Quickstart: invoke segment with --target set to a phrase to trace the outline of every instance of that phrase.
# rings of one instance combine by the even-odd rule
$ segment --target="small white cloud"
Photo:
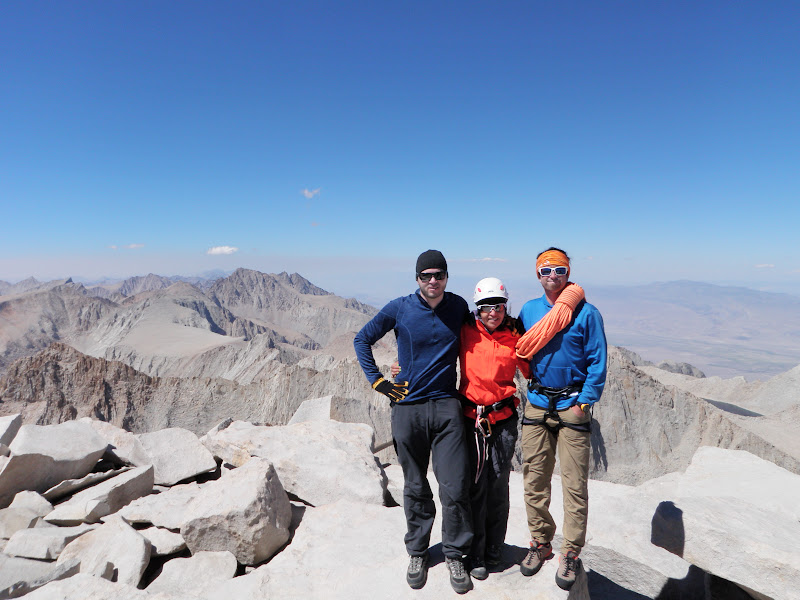
[[[464,259],[464,262],[507,262],[508,259],[502,258],[495,258],[486,257],[482,258],[476,258]]]
[[[321,188],[313,189],[315,190],[310,190],[306,188],[307,189],[303,189],[301,193],[308,199],[312,199],[315,196],[319,194],[321,190]]]
[[[763,264],[759,264],[755,265],[755,268],[761,269],[768,268],[774,268],[775,265],[773,264],[769,264],[765,263]]]
[[[229,255],[236,252],[240,249],[236,247],[226,246],[219,246],[215,247],[208,248],[207,255]]]
[[[124,245],[109,245],[108,248],[113,250],[124,249],[138,249],[144,247],[144,244],[128,244]]]

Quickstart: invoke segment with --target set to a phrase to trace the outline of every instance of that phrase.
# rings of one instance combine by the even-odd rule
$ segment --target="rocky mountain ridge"
[[[352,299],[343,299],[328,293],[296,274],[271,275],[240,269],[228,278],[217,281],[207,293],[186,282],[170,283],[165,277],[149,276],[132,282],[125,289],[138,293],[116,301],[91,295],[83,285],[69,281],[44,284],[31,280],[16,285],[10,294],[0,295],[0,375],[17,358],[29,356],[56,341],[69,343],[87,354],[121,360],[151,374],[174,373],[181,368],[174,361],[198,363],[197,356],[214,349],[249,341],[266,333],[273,344],[281,347],[281,360],[296,361],[362,326],[377,311]],[[157,365],[158,371],[149,371],[148,365]]]
[[[282,426],[306,398],[332,394],[372,405],[375,416],[369,423],[379,432],[381,444],[390,444],[389,407],[382,397],[369,388],[355,359],[324,361],[322,365],[309,358],[290,366],[274,359],[246,384],[219,377],[151,377],[117,361],[89,357],[64,344],[54,344],[45,351],[14,364],[0,381],[0,414],[19,412],[26,423],[44,424],[91,416],[138,433],[160,428],[181,427],[200,434],[222,419],[229,418]],[[622,351],[610,347],[608,382],[600,402],[594,408],[591,477],[630,485],[686,468],[698,447],[706,445],[746,450],[792,472],[800,473],[800,443],[785,443],[800,431],[800,421],[783,419],[781,435],[763,436],[771,421],[763,416],[741,417],[682,390],[659,382],[634,365]],[[792,372],[785,381],[792,382]]]

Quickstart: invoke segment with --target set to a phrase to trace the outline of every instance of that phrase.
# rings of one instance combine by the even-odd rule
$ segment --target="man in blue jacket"
[[[404,509],[407,521],[406,547],[410,557],[406,580],[412,589],[421,589],[426,583],[429,559],[428,548],[436,509],[427,476],[431,453],[442,507],[442,546],[452,585],[456,592],[464,593],[473,587],[463,561],[470,548],[473,535],[470,516],[468,458],[461,407],[456,386],[460,329],[470,309],[464,299],[445,290],[448,281],[447,264],[441,252],[429,249],[417,258],[416,279],[419,289],[407,296],[390,301],[355,337],[354,344],[359,363],[373,388],[391,399],[391,421],[394,444],[404,475]],[[385,380],[375,362],[371,346],[393,329],[396,335],[399,361],[405,382],[393,382]]]
[[[581,301],[574,310],[571,321],[531,358],[531,378],[524,413],[522,431],[523,470],[526,510],[531,539],[529,552],[519,567],[523,575],[530,576],[538,572],[544,562],[553,556],[551,543],[557,527],[549,511],[552,478],[557,452],[559,457],[564,505],[563,541],[556,583],[563,589],[571,589],[580,565],[579,554],[585,543],[588,508],[588,473],[590,454],[591,406],[599,400],[605,383],[607,351],[602,317],[594,305]],[[569,281],[570,261],[564,250],[552,247],[537,256],[537,274],[545,295],[525,303],[519,315],[526,332],[551,310]]]

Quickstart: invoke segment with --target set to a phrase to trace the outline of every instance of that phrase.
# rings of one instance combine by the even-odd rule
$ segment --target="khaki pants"
[[[569,550],[579,553],[585,543],[588,512],[588,472],[590,452],[590,433],[578,431],[565,427],[559,428],[557,437],[542,425],[523,425],[521,442],[523,457],[524,494],[528,524],[532,540],[548,544],[554,537],[556,525],[549,511],[551,496],[551,480],[558,452],[562,483],[564,520],[562,553],[566,554]],[[588,414],[580,417],[568,409],[558,413],[564,422],[576,424],[589,422],[591,418]],[[526,402],[524,412],[525,418],[539,420],[543,418],[545,411]],[[549,425],[557,425],[556,421],[548,420]]]

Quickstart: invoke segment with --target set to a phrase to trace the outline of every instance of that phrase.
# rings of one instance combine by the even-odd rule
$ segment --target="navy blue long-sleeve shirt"
[[[466,301],[458,295],[446,292],[436,308],[431,308],[418,291],[412,294],[392,300],[369,322],[359,331],[354,340],[356,356],[370,384],[374,384],[382,375],[375,362],[371,346],[393,329],[397,339],[399,362],[402,369],[400,376],[408,381],[408,394],[402,402],[457,396],[456,382],[457,378],[456,364],[459,352],[460,329],[469,310]]]

